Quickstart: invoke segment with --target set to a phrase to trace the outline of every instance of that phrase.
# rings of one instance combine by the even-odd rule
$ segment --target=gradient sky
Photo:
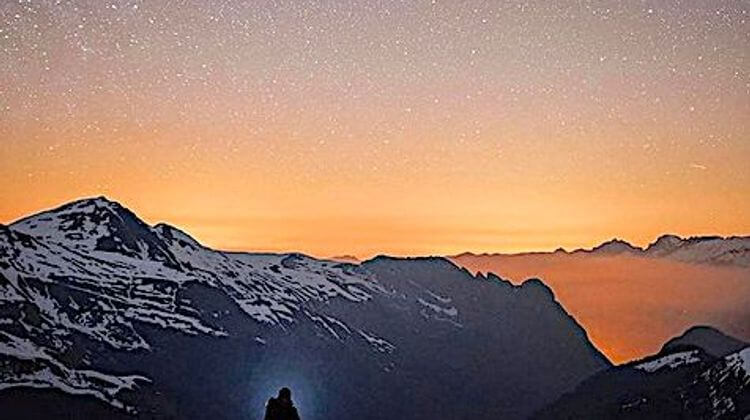
[[[150,222],[167,221],[186,230],[208,245],[229,249],[302,251],[316,255],[430,254],[588,247],[615,236],[643,245],[665,231],[681,234],[749,234],[750,222],[750,1],[392,1],[261,1],[209,0],[179,1],[21,0],[0,2],[0,222],[7,223],[26,214],[84,196],[106,195],[129,207]]]

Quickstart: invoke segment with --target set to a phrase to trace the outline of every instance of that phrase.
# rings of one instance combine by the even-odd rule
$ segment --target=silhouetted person
[[[289,388],[284,387],[280,389],[276,398],[270,398],[267,404],[264,420],[299,420],[299,416],[296,407],[294,407],[291,397],[291,392]]]

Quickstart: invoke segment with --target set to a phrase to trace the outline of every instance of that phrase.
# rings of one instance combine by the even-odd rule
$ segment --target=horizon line
[[[367,261],[381,256],[401,258],[426,258],[439,257],[451,259],[467,255],[478,256],[503,256],[538,255],[552,254],[560,252],[567,254],[582,252],[592,252],[605,245],[615,243],[621,243],[630,247],[635,251],[644,251],[663,237],[674,236],[684,241],[718,239],[726,240],[737,239],[750,239],[750,233],[738,233],[726,235],[712,233],[690,234],[689,235],[671,232],[666,232],[661,234],[644,246],[638,245],[622,236],[615,235],[592,246],[580,246],[574,247],[554,246],[531,249],[521,249],[514,251],[484,251],[466,250],[458,252],[440,253],[409,253],[381,251],[370,253],[365,256],[355,252],[334,253],[330,255],[323,255],[319,253],[303,251],[298,248],[289,248],[225,246],[207,245],[195,235],[184,228],[163,220],[151,224],[143,219],[133,210],[122,204],[118,200],[109,198],[104,193],[76,199],[36,211],[7,222],[0,222],[0,225],[9,227],[26,219],[78,203],[102,201],[117,205],[129,211],[151,228],[161,225],[166,225],[179,230],[196,240],[199,244],[218,251],[231,253],[280,254],[300,254],[318,259],[333,260],[352,257],[359,262]]]

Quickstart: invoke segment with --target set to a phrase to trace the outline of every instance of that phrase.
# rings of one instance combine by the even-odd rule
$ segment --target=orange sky
[[[345,7],[333,3],[189,1],[182,7],[112,8],[103,3],[76,7],[69,3],[3,3],[0,42],[0,222],[7,223],[33,212],[85,196],[105,195],[124,204],[150,222],[165,221],[185,229],[207,245],[226,249],[300,251],[314,255],[443,254],[589,247],[616,236],[643,245],[662,234],[750,234],[750,36],[747,3],[706,2],[644,6],[635,2],[550,4],[546,2],[386,2],[381,5],[355,1]]]
[[[104,194],[125,204],[149,222],[166,221],[189,231],[204,243],[219,248],[253,250],[297,250],[320,256],[353,254],[364,258],[378,253],[401,254],[452,254],[469,250],[474,252],[549,250],[559,247],[588,247],[615,236],[643,245],[665,232],[684,234],[740,234],[750,232],[750,198],[739,152],[725,158],[725,162],[705,170],[685,168],[668,178],[658,175],[659,169],[645,166],[640,174],[597,174],[606,168],[584,168],[579,175],[573,167],[551,170],[528,168],[517,174],[503,168],[488,170],[473,165],[468,150],[463,157],[458,151],[443,166],[414,168],[407,165],[387,165],[378,171],[344,162],[287,172],[288,167],[260,159],[178,156],[185,152],[155,148],[148,152],[154,159],[140,160],[138,151],[120,147],[115,153],[64,146],[50,154],[22,144],[4,149],[0,175],[5,180],[0,187],[0,219],[7,223],[24,215],[80,197]]]

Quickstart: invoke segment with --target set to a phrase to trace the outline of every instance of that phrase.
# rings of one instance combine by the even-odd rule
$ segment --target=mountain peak
[[[614,238],[597,246],[591,249],[589,252],[612,254],[630,253],[634,253],[642,251],[642,249],[635,246],[626,241],[616,238]]]
[[[11,229],[33,236],[61,244],[69,248],[87,252],[98,251],[115,253],[162,262],[166,265],[175,267],[179,265],[167,247],[145,222],[134,213],[117,202],[102,196],[82,199],[22,219],[12,224]]]
[[[110,199],[104,195],[100,195],[95,197],[85,198],[79,201],[92,201],[101,204],[120,204],[115,201]]]
[[[699,348],[709,355],[716,357],[724,357],[741,349],[748,346],[748,343],[743,342],[722,332],[715,328],[708,326],[695,326],[690,328],[681,335],[670,340],[664,344],[660,353],[672,352],[685,347],[695,347]]]
[[[174,226],[162,222],[154,225],[152,230],[160,236],[170,242],[176,242],[183,247],[189,247],[194,249],[205,248],[200,242],[184,231]]]
[[[535,296],[538,296],[547,299],[554,300],[555,298],[553,291],[539,278],[530,278],[521,283],[520,289],[525,292],[530,293]]]
[[[125,208],[118,202],[110,199],[103,195],[98,196],[82,198],[63,205],[54,209],[50,210],[55,212],[71,208],[81,209],[90,208],[110,208],[114,209],[119,208]]]
[[[677,235],[673,234],[664,234],[660,236],[659,236],[656,240],[652,245],[662,243],[662,244],[667,243],[679,243],[683,242],[683,238]]]
[[[25,217],[9,225],[15,229],[36,236],[50,237],[54,234],[60,231],[68,231],[82,228],[75,223],[73,223],[73,219],[87,215],[99,219],[103,219],[108,213],[119,213],[127,210],[118,203],[110,200],[103,196],[86,198],[73,201],[48,210]],[[134,214],[130,213],[133,217],[137,218]],[[63,223],[67,221],[71,223]]]
[[[684,240],[680,237],[676,235],[672,234],[666,234],[659,237],[656,241],[652,243],[646,248],[646,252],[652,255],[664,255],[670,253],[684,244]]]

